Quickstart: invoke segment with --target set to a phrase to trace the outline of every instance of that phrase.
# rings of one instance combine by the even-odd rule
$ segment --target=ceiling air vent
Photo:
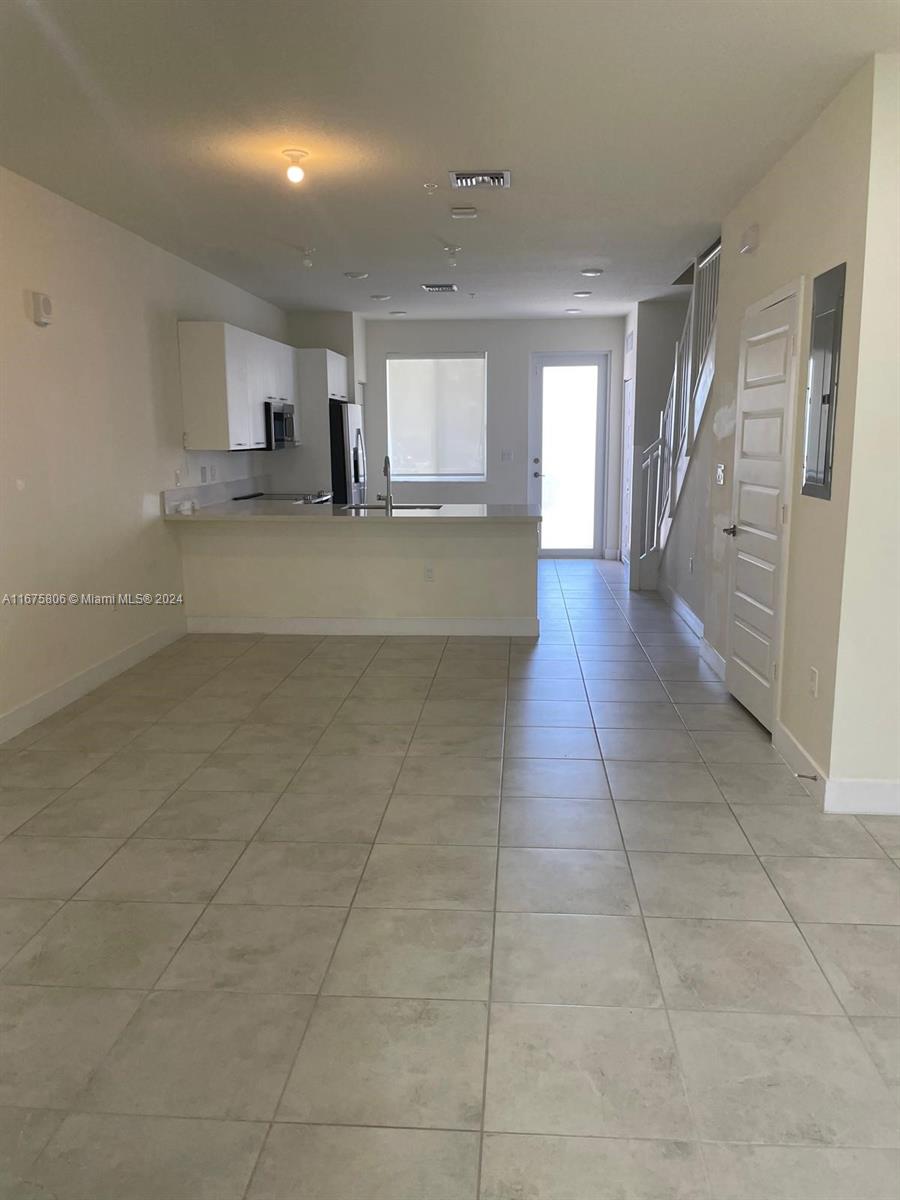
[[[449,171],[450,186],[454,189],[490,188],[505,189],[510,188],[510,172],[501,170],[496,171]]]
[[[458,292],[458,285],[451,283],[426,283],[421,285],[422,289],[429,293],[454,293]]]

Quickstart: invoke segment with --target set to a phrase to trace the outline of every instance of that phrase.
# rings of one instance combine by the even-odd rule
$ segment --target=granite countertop
[[[429,520],[464,523],[486,520],[530,524],[540,523],[540,509],[532,506],[518,505],[443,504],[438,508],[406,509],[395,507],[392,517],[387,517],[383,510],[346,511],[343,505],[323,504],[317,505],[297,504],[290,501],[260,498],[251,500],[231,501],[201,506],[192,515],[170,512],[165,515],[165,521],[181,523],[268,521],[291,521],[357,523],[361,522],[383,524],[387,521],[416,521]]]

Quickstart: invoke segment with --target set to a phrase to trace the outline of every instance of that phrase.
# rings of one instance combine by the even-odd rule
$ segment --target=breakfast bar
[[[179,538],[183,571],[184,609],[190,632],[537,636],[537,574],[539,510],[525,506],[466,504],[395,508],[389,516],[382,507],[354,508],[334,504],[304,505],[285,500],[265,499],[209,504],[191,513],[168,512],[165,518]]]

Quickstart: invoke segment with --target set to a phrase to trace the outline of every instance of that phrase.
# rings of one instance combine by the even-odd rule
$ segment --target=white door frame
[[[603,558],[606,539],[606,497],[609,472],[608,451],[608,435],[611,353],[607,351],[532,352],[530,366],[528,435],[527,494],[529,504],[535,504],[540,491],[532,477],[536,468],[533,459],[542,457],[542,374],[544,366],[597,365],[597,402],[594,521],[594,546],[584,550],[539,550],[540,557],[555,558]]]
[[[776,674],[773,683],[773,734],[781,719],[785,625],[791,526],[794,506],[796,427],[802,408],[799,397],[803,377],[800,370],[801,354],[804,347],[806,277],[801,276],[746,308],[740,329],[740,349],[737,382],[739,389],[743,377],[745,356],[744,331],[748,320],[789,297],[796,296],[796,317],[797,325],[789,372],[788,399],[785,411],[785,441],[783,459],[784,496],[786,505],[780,552],[780,574],[774,643],[776,650]],[[730,661],[732,649],[731,603],[734,592],[737,551],[731,546],[727,579],[728,591],[726,662]],[[731,501],[731,523],[736,523],[738,497],[737,490],[733,485]],[[732,478],[734,482],[738,448],[736,440],[732,462]]]

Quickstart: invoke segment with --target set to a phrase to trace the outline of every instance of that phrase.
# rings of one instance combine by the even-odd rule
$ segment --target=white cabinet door
[[[348,383],[348,363],[345,357],[330,350],[326,350],[326,365],[328,397],[343,400],[349,400]]]
[[[251,333],[245,333],[245,349],[248,379],[247,396],[249,436],[250,447],[254,449],[264,449],[266,444],[264,406],[266,395],[266,354],[267,340]]]
[[[247,345],[247,339],[253,336],[240,329],[225,327],[225,385],[229,450],[245,450],[251,448],[251,428],[248,398],[249,379]]]

